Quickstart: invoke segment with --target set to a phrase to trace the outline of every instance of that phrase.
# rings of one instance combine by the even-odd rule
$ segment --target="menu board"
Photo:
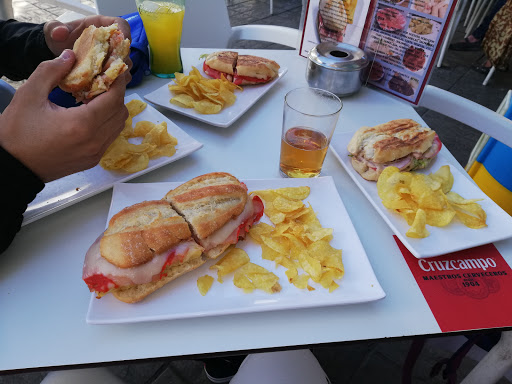
[[[418,104],[424,87],[427,83],[439,49],[457,0],[309,0],[300,52],[302,56],[307,57],[310,50],[319,43],[327,41],[347,43],[362,48],[371,60],[366,73],[367,83],[414,104]]]

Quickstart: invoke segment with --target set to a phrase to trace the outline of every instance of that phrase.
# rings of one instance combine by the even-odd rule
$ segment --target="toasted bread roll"
[[[226,173],[209,173],[195,178],[173,190],[169,191],[166,195],[165,198],[179,214],[183,216],[190,225],[193,233],[200,240],[205,239],[219,229],[227,222],[242,213],[248,198],[247,191],[235,177]]]
[[[365,179],[373,181],[377,180],[383,169],[388,166],[395,166],[402,171],[416,170],[427,167],[440,150],[442,145],[437,136],[436,132],[410,119],[398,119],[372,127],[363,127],[356,131],[348,144],[347,149],[351,157],[351,163],[356,171]]]
[[[114,80],[128,68],[124,61],[130,51],[130,39],[125,39],[117,24],[112,24],[111,26],[105,27],[96,27],[92,25],[85,29],[79,38],[75,41],[73,49],[76,57],[76,61],[71,71],[60,83],[59,87],[65,91],[71,93],[76,98],[77,102],[85,99],[89,99],[109,89]]]

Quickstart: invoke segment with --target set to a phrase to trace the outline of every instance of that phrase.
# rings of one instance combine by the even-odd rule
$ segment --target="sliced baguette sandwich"
[[[253,223],[259,220],[263,213],[263,204],[259,198],[251,199],[247,194],[247,187],[233,176],[225,173],[213,173],[197,177],[166,194],[165,199],[139,203],[125,208],[112,217],[106,230],[91,246],[86,255],[83,270],[83,279],[91,292],[95,292],[98,299],[110,292],[118,299],[127,303],[136,303],[178,277],[201,266],[209,259],[218,257],[232,244],[243,238]]]
[[[236,244],[239,238],[243,238],[252,224],[260,219],[263,213],[263,204],[259,198],[250,198],[247,193],[247,187],[231,174],[218,172],[204,175],[195,178],[168,192],[165,198],[178,213],[183,216],[189,224],[194,238],[204,249],[205,255],[210,258],[215,258],[221,254],[232,244]]]
[[[362,127],[354,134],[347,147],[352,166],[365,180],[376,181],[384,169],[389,166],[394,166],[403,171],[413,171],[427,167],[441,149],[442,144],[436,132],[410,119],[397,119],[372,127]]]
[[[138,302],[154,291],[183,274],[202,265],[206,260],[202,255],[203,248],[192,239],[190,230],[185,220],[174,211],[167,202],[160,200],[155,201],[147,201],[127,207],[112,217],[106,230],[89,249],[86,255],[83,270],[83,278],[91,292],[96,292],[98,298],[110,292],[119,300],[129,303]]]
[[[203,71],[209,76],[215,78],[221,78],[223,75],[227,80],[239,85],[261,84],[269,82],[278,76],[280,66],[274,61],[262,57],[249,55],[238,55],[238,53],[233,51],[218,51],[207,56],[203,65]]]
[[[73,49],[76,59],[76,61],[70,73],[63,79],[59,85],[61,89],[72,94],[78,102],[92,98],[108,90],[116,78],[129,68],[124,62],[130,51],[130,40],[124,38],[123,33],[119,29],[117,23],[110,26],[106,27],[96,27],[92,25],[86,28],[75,42]]]

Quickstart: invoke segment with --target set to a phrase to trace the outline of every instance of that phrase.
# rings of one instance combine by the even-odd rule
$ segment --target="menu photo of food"
[[[373,31],[369,34],[365,49],[365,51],[370,55],[374,55],[386,63],[399,67],[403,66],[402,59],[406,46],[402,40],[399,40],[383,33],[377,31]]]
[[[375,21],[374,26],[383,31],[395,33],[399,33],[403,30],[407,23],[407,19],[404,12],[395,8],[383,6],[376,11],[375,16]]]
[[[389,71],[385,64],[380,61],[373,58],[370,62],[365,71],[363,75],[363,79],[365,79],[364,83],[369,82],[367,83],[374,84],[381,84],[385,82],[386,75]]]
[[[318,5],[317,22],[317,27],[319,39],[322,42],[328,41],[331,42],[343,42],[348,29],[353,25],[356,17],[355,11],[357,6],[358,0],[320,0]]]
[[[400,95],[405,96],[409,98],[413,96],[417,91],[419,84],[419,79],[413,76],[409,76],[405,74],[398,72],[394,72],[387,82],[388,89]]]
[[[424,70],[428,61],[430,51],[425,49],[421,47],[417,47],[413,45],[409,45],[405,50],[402,59],[402,66],[410,71],[421,74]]]
[[[449,9],[450,4],[450,0],[411,0],[412,4],[411,8],[416,11],[442,19],[444,19]]]
[[[437,21],[429,19],[424,17],[414,15],[411,16],[407,30],[408,36],[409,39],[429,45],[433,45],[436,40],[441,28],[441,24]]]

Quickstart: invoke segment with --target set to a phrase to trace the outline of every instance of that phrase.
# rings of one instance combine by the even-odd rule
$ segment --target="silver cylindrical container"
[[[363,71],[367,67],[369,60],[364,51],[352,45],[344,43],[338,43],[324,42],[313,48],[309,53],[306,74],[306,78],[310,87],[325,89],[339,96],[345,96],[353,94],[359,91],[362,85],[363,77]]]

